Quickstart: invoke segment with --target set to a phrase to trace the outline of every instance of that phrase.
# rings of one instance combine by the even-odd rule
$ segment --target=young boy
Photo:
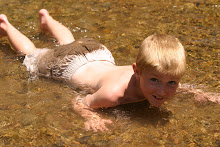
[[[0,15],[0,36],[7,36],[14,49],[19,52],[25,54],[24,65],[26,65],[32,76],[40,75],[68,82],[90,92],[91,93],[84,96],[80,95],[72,100],[74,110],[82,116],[86,120],[85,127],[88,130],[101,131],[108,130],[105,125],[112,123],[112,121],[103,119],[93,110],[95,109],[105,107],[111,107],[123,104],[148,100],[151,105],[158,107],[174,95],[179,84],[180,79],[185,71],[185,57],[184,48],[177,38],[167,35],[151,35],[144,40],[139,51],[136,62],[131,66],[116,66],[113,58],[109,50],[103,45],[92,39],[85,39],[75,40],[71,33],[68,29],[52,18],[46,10],[42,8],[39,12],[41,30],[46,33],[48,32],[55,37],[61,46],[55,49],[37,49],[31,41],[11,25],[4,14]]]

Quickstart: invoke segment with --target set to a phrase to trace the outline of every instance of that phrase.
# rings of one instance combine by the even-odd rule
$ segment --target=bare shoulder
[[[125,91],[128,87],[129,83],[134,72],[133,71],[131,66],[119,66],[105,74],[101,80],[100,79],[100,84],[102,89],[106,96],[110,98],[115,101],[117,101],[119,97],[124,97]]]
[[[118,105],[122,103],[119,101],[125,97],[125,92],[128,86],[128,84],[132,75],[133,74],[126,73],[130,71],[123,71],[119,69],[115,69],[111,71],[104,75],[100,82],[100,86],[98,90],[90,96],[89,101],[90,107],[94,108],[107,107],[113,107]]]

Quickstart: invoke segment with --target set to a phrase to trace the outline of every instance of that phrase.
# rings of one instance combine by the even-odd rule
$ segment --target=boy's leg
[[[21,54],[29,54],[35,50],[36,48],[34,44],[24,35],[20,32],[13,26],[10,24],[6,16],[7,15],[1,14],[0,17],[0,37],[5,36],[7,36],[11,44],[16,51]]]
[[[60,44],[62,45],[71,43],[72,42],[75,40],[72,34],[69,29],[64,26],[57,21],[52,18],[49,14],[47,10],[43,9],[42,8],[39,12],[40,23],[40,27],[43,33],[44,31],[44,33],[48,32],[56,38],[59,43]]]

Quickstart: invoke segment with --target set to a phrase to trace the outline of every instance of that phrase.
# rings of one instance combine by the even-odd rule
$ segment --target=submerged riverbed
[[[177,93],[175,97],[159,109],[152,107],[146,102],[125,105],[98,111],[104,117],[112,120],[115,124],[109,127],[111,131],[94,133],[84,130],[83,119],[72,110],[71,103],[71,99],[77,95],[77,91],[73,90],[65,84],[54,81],[50,79],[40,78],[35,81],[29,81],[28,74],[21,62],[22,59],[13,52],[7,38],[0,38],[0,146],[119,146],[165,146],[216,147],[220,146],[220,105],[212,102],[201,102],[195,101],[193,94],[181,93]],[[168,1],[162,0],[147,1],[143,0],[116,0],[112,1],[102,0],[77,0],[49,1],[40,0],[36,1],[32,0],[0,0],[1,13],[6,14],[10,22],[19,30],[34,42],[34,43],[39,48],[56,46],[56,41],[51,37],[40,33],[38,18],[38,11],[43,8],[47,9],[54,18],[70,29],[76,39],[84,37],[92,37],[98,40],[108,47],[112,53],[118,65],[128,65],[135,62],[137,51],[142,41],[148,36],[155,33],[164,33],[176,36],[183,44],[186,50],[187,56],[187,74],[183,77],[182,82],[204,90],[204,91],[218,93],[220,92],[219,74],[220,22],[220,3],[216,0],[172,0]]]

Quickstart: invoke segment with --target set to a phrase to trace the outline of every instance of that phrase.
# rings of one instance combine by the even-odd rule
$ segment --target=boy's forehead
[[[180,80],[181,77],[180,76],[170,75],[172,74],[167,74],[160,72],[157,70],[155,69],[157,68],[147,68],[149,69],[145,69],[142,74],[144,75],[142,76],[154,76],[160,78],[166,78],[176,80]]]

